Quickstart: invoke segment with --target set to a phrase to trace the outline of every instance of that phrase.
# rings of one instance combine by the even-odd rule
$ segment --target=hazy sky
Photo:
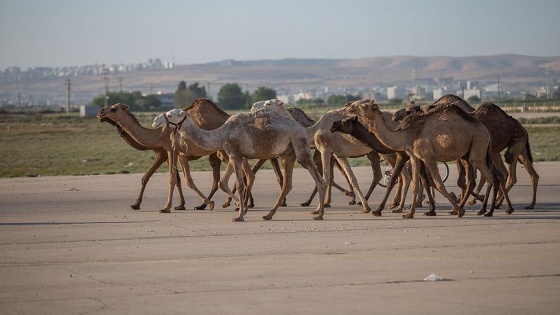
[[[150,58],[161,58],[163,62],[174,60],[178,64],[202,63],[227,59],[246,60],[294,58],[355,58],[398,55],[427,56],[473,56],[509,53],[537,56],[560,56],[560,0],[364,0],[251,0],[152,0],[0,0],[0,69],[15,65],[23,68],[39,66],[63,66],[146,62]]]

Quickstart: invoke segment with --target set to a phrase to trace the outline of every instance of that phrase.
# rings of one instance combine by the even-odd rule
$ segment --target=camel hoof
[[[304,203],[300,203],[300,205],[305,207],[310,205],[310,202],[302,202]]]
[[[323,220],[323,215],[318,215],[320,216],[313,217],[313,220]]]
[[[170,213],[171,212],[170,209],[160,209],[159,212],[162,213]]]
[[[426,212],[422,215],[427,216],[435,216],[437,215],[435,211],[429,211],[427,212]]]
[[[412,219],[414,218],[413,214],[409,213],[405,213],[407,214],[403,214],[402,217],[404,219]]]
[[[244,220],[244,218],[242,217],[234,217],[233,219],[232,217],[232,222],[243,222]]]
[[[140,209],[140,205],[135,204],[130,206],[133,210],[139,210]]]
[[[458,213],[458,211],[454,210],[450,211],[447,213],[450,215],[457,215]]]
[[[403,212],[402,209],[395,209],[390,212],[394,213],[402,213]]]
[[[465,211],[464,209],[460,209],[458,212],[458,218],[460,218],[464,216],[465,212]]]
[[[194,210],[205,210],[206,208],[206,204],[204,203],[198,206],[194,207]]]
[[[371,212],[371,209],[369,208],[365,208],[361,210],[361,213],[367,213]]]
[[[355,205],[356,203],[356,201],[354,200],[352,200],[347,203],[350,205]]]
[[[285,201],[281,203],[280,206],[285,207],[287,207],[287,203]]]
[[[375,211],[372,211],[372,215],[377,216],[375,217],[380,217],[382,214],[383,213],[379,210]]]
[[[508,215],[513,213],[514,212],[514,208],[510,208],[512,209],[508,209],[506,212],[507,215],[508,213]]]
[[[355,198],[355,193],[351,191],[347,191],[343,194],[346,196],[353,198]]]
[[[222,203],[222,208],[226,208],[230,206],[230,204],[231,203],[227,202],[223,204]]]
[[[354,203],[360,206],[363,204],[361,203],[363,202],[359,201],[356,203],[356,202]]]
[[[209,210],[212,211],[214,208],[214,201],[210,201],[207,203],[205,204],[209,206]]]
[[[485,214],[486,212],[486,210],[480,210],[477,214],[477,216],[480,216]]]
[[[252,203],[248,205],[247,208],[253,208],[256,206]]]
[[[493,213],[492,212],[488,212],[483,215],[486,217],[492,217],[493,215]]]
[[[315,210],[310,213],[312,214],[318,214],[321,212],[319,210]]]
[[[529,206],[525,206],[524,209],[534,209],[534,205],[527,205]]]
[[[272,219],[272,216],[271,215],[267,215],[262,217],[264,220],[268,220],[267,221]]]
[[[388,209],[392,209],[398,207],[398,204],[392,203],[387,206]]]
[[[331,204],[330,203],[326,203],[325,202],[324,207],[329,208],[331,207]]]

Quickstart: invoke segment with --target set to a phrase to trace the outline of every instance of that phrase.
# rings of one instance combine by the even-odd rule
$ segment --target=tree
[[[271,99],[275,99],[277,96],[276,91],[273,89],[262,86],[260,87],[259,87],[252,93],[251,98],[251,102],[257,102]]]
[[[117,103],[121,103],[125,104],[129,106],[131,111],[137,111],[148,110],[161,107],[161,102],[156,95],[151,95],[143,96],[140,91],[127,92],[123,91],[118,92],[109,92],[107,95],[107,104],[112,105]],[[92,100],[92,104],[100,107],[104,106],[106,97],[104,94],[96,97]]]
[[[468,103],[473,104],[477,104],[481,102],[481,100],[478,96],[474,95],[470,97],[467,100]]]
[[[243,93],[241,87],[236,83],[229,83],[222,86],[219,91],[217,96],[219,105],[223,109],[240,109],[245,107],[250,100],[248,100],[248,93]]]
[[[332,95],[327,98],[327,104],[330,106],[334,106],[341,107],[345,105],[348,102],[359,100],[362,98],[359,94],[355,96],[350,94],[345,94],[347,95]]]
[[[206,91],[204,86],[200,87],[198,82],[193,83],[187,87],[186,82],[181,80],[176,91],[173,98],[175,103],[176,108],[180,108],[185,107],[191,104],[194,99],[198,98],[207,97]]]

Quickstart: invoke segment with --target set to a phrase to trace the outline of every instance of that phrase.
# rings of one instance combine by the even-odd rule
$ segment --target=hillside
[[[228,60],[203,64],[179,65],[172,69],[112,74],[108,76],[111,90],[117,90],[120,79],[124,90],[140,90],[146,93],[161,91],[165,93],[174,92],[180,80],[184,80],[188,83],[198,82],[209,88],[211,94],[215,94],[222,84],[235,82],[251,92],[259,86],[271,87],[279,91],[292,92],[328,88],[333,91],[337,89],[369,89],[375,85],[401,83],[410,84],[414,70],[418,79],[452,77],[456,80],[473,80],[488,84],[495,83],[498,78],[511,89],[525,90],[546,85],[545,67],[549,69],[551,85],[557,82],[560,71],[560,56],[550,57],[539,57],[504,54],[503,55],[464,57],[430,57],[398,56],[376,57],[357,59],[291,59],[240,61]],[[33,94],[37,100],[43,95],[55,95],[64,101],[66,93],[65,78],[60,78],[24,83],[0,84],[0,93],[4,98],[15,93]],[[105,88],[103,75],[71,77],[73,98],[79,100],[102,94]]]

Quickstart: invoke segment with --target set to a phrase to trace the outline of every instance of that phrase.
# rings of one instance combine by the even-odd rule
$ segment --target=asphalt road
[[[360,207],[347,205],[348,198],[337,191],[333,192],[333,207],[326,209],[325,221],[312,221],[311,208],[298,206],[313,188],[311,177],[301,169],[296,170],[293,192],[288,195],[288,207],[281,208],[271,222],[260,219],[277,198],[278,190],[272,171],[260,171],[254,190],[257,207],[245,215],[246,222],[232,223],[233,210],[219,208],[225,194],[217,193],[215,211],[184,210],[161,215],[157,210],[166,202],[167,174],[156,174],[148,186],[141,211],[129,209],[139,189],[141,174],[0,179],[0,314],[11,314],[280,314],[559,314],[560,307],[560,163],[538,163],[534,166],[541,176],[536,209],[524,211],[523,206],[529,203],[531,188],[526,172],[520,166],[519,181],[510,194],[517,210],[509,216],[499,209],[492,218],[475,216],[480,205],[469,206],[464,218],[446,215],[451,206],[438,195],[438,217],[423,217],[420,210],[414,219],[405,219],[386,210],[381,218],[360,213]],[[200,172],[192,175],[203,192],[210,188],[210,173]],[[370,168],[355,168],[364,191],[371,179]],[[186,193],[188,209],[200,203],[190,189]],[[385,189],[378,187],[370,200],[374,208]],[[447,183],[450,190],[456,191],[452,175]],[[442,281],[424,281],[432,274]]]

